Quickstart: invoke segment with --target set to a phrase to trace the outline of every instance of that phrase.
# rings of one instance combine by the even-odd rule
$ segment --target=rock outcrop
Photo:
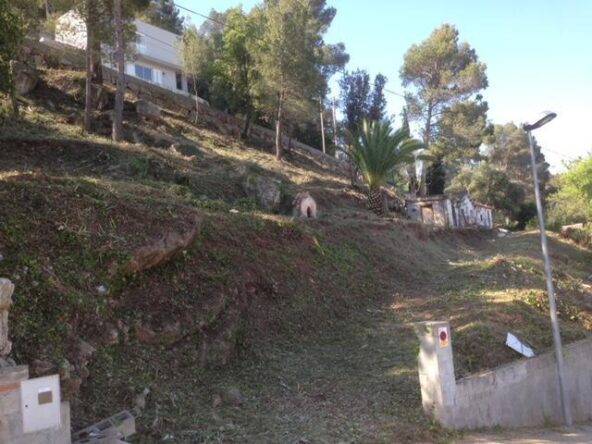
[[[23,96],[28,94],[36,88],[39,78],[36,68],[24,63],[17,62],[14,67],[15,71],[14,84],[15,90],[17,94]]]
[[[126,274],[134,274],[169,262],[177,253],[190,247],[195,241],[199,235],[201,226],[201,220],[196,219],[192,227],[186,231],[182,232],[173,231],[169,232],[152,244],[141,247],[134,252],[130,260],[124,269]]]
[[[155,121],[160,120],[161,114],[161,109],[156,105],[148,101],[144,100],[138,100],[135,104],[137,114],[142,117],[148,120]]]
[[[283,195],[282,188],[282,183],[280,180],[260,175],[248,174],[243,181],[243,189],[249,198],[250,198],[256,202],[260,208],[266,211],[276,213],[279,211]]]

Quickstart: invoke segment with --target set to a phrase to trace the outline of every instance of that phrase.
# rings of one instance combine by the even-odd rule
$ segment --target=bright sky
[[[411,45],[427,38],[433,29],[443,23],[455,24],[460,32],[460,38],[471,45],[488,68],[489,88],[482,93],[490,106],[489,119],[496,123],[533,121],[540,111],[551,110],[558,114],[558,118],[534,133],[554,171],[562,169],[562,162],[592,152],[592,0],[506,0],[486,1],[464,0],[419,0],[411,1],[389,0],[328,0],[339,11],[325,40],[331,43],[344,42],[351,59],[347,69],[364,68],[373,76],[380,71],[389,78],[388,89],[403,93],[398,73],[406,51]],[[233,0],[176,0],[177,4],[205,14],[213,8],[220,11],[240,3]],[[387,93],[390,113],[399,115],[404,102],[402,98]],[[247,11],[260,1],[246,0],[241,3]],[[194,15],[190,21],[198,25],[204,20]]]

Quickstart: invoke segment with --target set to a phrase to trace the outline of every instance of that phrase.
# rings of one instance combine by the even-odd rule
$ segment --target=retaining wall
[[[417,324],[416,330],[420,339],[419,374],[424,412],[432,415],[444,426],[453,429],[470,429],[495,426],[510,427],[536,426],[551,423],[561,423],[563,419],[558,388],[557,369],[553,352],[548,352],[533,358],[520,360],[494,369],[455,380],[452,347],[448,322],[428,322]],[[574,421],[584,421],[592,419],[592,338],[570,344],[564,348],[566,391]],[[447,332],[448,342],[444,344],[439,336],[443,331]]]

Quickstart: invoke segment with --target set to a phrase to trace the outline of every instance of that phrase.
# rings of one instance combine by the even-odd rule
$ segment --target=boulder
[[[257,202],[257,203],[263,210],[275,213],[279,212],[283,194],[282,187],[282,183],[280,180],[260,175],[248,174],[243,182],[243,188],[248,197]]]
[[[153,243],[139,248],[133,253],[132,257],[124,269],[127,274],[133,274],[167,263],[179,252],[186,249],[192,245],[200,233],[201,221],[196,219],[192,227],[188,230],[184,232],[169,232]]]
[[[243,404],[244,400],[243,394],[241,392],[237,387],[228,387],[222,395],[222,400],[228,405],[237,407]]]
[[[560,232],[562,236],[566,238],[570,238],[573,234],[579,231],[584,229],[585,225],[582,223],[577,223],[579,224],[575,224],[562,226]]]
[[[29,94],[37,85],[39,78],[37,71],[34,67],[23,63],[17,62],[15,65],[15,75],[14,82],[15,90],[17,94],[23,96]]]
[[[139,116],[144,118],[148,120],[158,121],[161,116],[161,112],[160,108],[156,105],[148,101],[144,100],[139,100],[135,103],[136,111]]]

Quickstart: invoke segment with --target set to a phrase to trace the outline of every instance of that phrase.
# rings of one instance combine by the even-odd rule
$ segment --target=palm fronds
[[[399,129],[394,132],[389,121],[378,122],[371,122],[365,121],[358,136],[350,135],[350,146],[346,152],[359,168],[371,189],[376,189],[383,185],[394,169],[404,166],[415,161],[415,152],[425,147],[423,143],[410,137],[409,125],[405,124]]]

